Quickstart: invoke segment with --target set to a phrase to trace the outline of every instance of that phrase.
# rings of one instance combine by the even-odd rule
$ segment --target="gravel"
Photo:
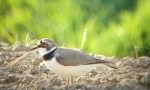
[[[108,57],[97,55],[98,57],[109,60],[115,60],[117,65],[118,69],[110,69],[110,68],[103,65],[95,71],[93,71],[77,77],[74,77],[73,82],[72,84],[67,87],[65,85],[65,79],[60,76],[56,75],[49,70],[43,65],[39,64],[43,61],[40,57],[39,58],[37,53],[35,53],[25,58],[25,60],[21,62],[18,66],[10,67],[7,66],[8,63],[23,55],[24,53],[30,49],[30,47],[27,47],[23,45],[19,45],[15,46],[16,45],[10,46],[14,48],[4,48],[1,44],[0,49],[0,90],[67,90],[65,89],[72,90],[150,90],[150,57],[144,56],[140,57],[136,59],[132,57],[125,57],[121,59],[119,59],[112,57]]]

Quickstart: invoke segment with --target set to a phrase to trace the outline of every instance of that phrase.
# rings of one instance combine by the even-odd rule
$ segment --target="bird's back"
[[[56,53],[55,51],[55,56],[58,62],[66,66],[70,66],[71,64],[71,66],[82,65],[93,64],[100,63],[104,63],[109,61],[107,61],[101,60],[87,54],[81,51],[72,49],[62,48],[57,48]]]

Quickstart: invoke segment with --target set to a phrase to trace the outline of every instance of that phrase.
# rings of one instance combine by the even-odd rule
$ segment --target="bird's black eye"
[[[43,41],[42,46],[46,46],[48,44],[44,42]]]

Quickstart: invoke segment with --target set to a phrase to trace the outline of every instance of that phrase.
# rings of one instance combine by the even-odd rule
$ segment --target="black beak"
[[[40,45],[37,45],[37,46],[31,49],[31,51],[32,51],[40,47]]]

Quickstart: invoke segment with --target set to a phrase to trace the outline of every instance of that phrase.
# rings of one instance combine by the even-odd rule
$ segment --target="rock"
[[[47,85],[43,87],[42,86],[42,90],[54,90],[54,89],[51,85]]]
[[[0,66],[4,64],[4,60],[3,59],[1,60],[0,58]]]
[[[138,67],[146,68],[150,67],[150,58],[148,57],[140,57],[137,63]]]
[[[123,62],[122,61],[118,61],[116,64],[117,67],[121,67],[123,64]]]
[[[138,66],[135,64],[135,60],[131,59],[127,60],[126,59],[123,63],[123,66],[134,67]]]
[[[134,90],[150,90],[146,88],[147,87],[137,85],[137,86],[134,87]]]
[[[51,79],[50,82],[51,82],[53,86],[61,86],[61,80],[59,79],[54,78],[56,79]]]
[[[142,79],[144,75],[142,74],[140,74],[136,76],[135,77],[137,84],[141,85],[142,84],[141,79]]]
[[[29,71],[31,75],[34,75],[39,73],[39,71],[37,67],[32,67],[34,68],[30,69],[30,71]]]
[[[6,50],[1,47],[0,48],[0,51],[4,51]]]
[[[125,85],[120,88],[122,89],[119,88],[118,90],[120,89],[121,90],[134,90],[134,87],[126,85]]]
[[[21,78],[14,76],[16,75],[10,75],[5,78],[1,79],[0,83],[8,83],[15,82]]]
[[[0,86],[0,90],[16,90],[12,88],[11,88],[7,86],[6,87],[4,86]]]
[[[35,58],[31,60],[33,65],[41,65],[39,64],[43,61],[42,60],[38,58]]]
[[[22,79],[23,84],[24,83],[29,83],[34,80],[35,80],[35,77],[32,75],[28,75],[26,76]]]
[[[69,86],[66,88],[69,90],[85,90],[86,86],[83,84],[73,84]]]
[[[94,69],[89,72],[89,73],[91,77],[96,75],[97,74],[96,69]]]
[[[117,83],[118,81],[116,77],[110,77],[109,80],[110,81],[114,83]]]
[[[50,70],[46,68],[45,68],[41,71],[44,73],[49,74]]]
[[[141,82],[146,88],[150,89],[150,73],[145,73],[142,79],[141,78]]]
[[[104,88],[102,87],[97,86],[97,87],[90,86],[86,86],[83,90],[104,90]]]
[[[103,90],[134,90],[134,87],[126,85],[122,86],[117,86],[119,87],[115,86],[107,86],[102,89]],[[100,89],[99,88],[99,90],[100,90]]]

